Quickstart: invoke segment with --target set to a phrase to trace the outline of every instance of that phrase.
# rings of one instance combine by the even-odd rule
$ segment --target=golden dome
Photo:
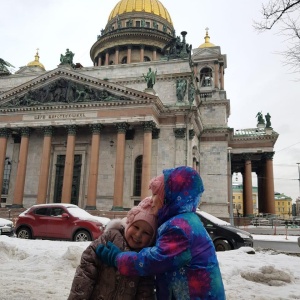
[[[39,62],[39,59],[38,48],[35,56],[35,60],[31,62],[30,62],[26,65],[29,67],[39,67],[43,69],[44,71],[45,69],[45,68],[43,64]]]
[[[161,17],[168,21],[172,25],[172,21],[170,15],[167,10],[162,4],[160,1],[156,0],[120,0],[116,5],[110,14],[108,21],[112,20],[114,18],[118,15],[125,14],[123,13],[140,12],[144,12],[153,14]]]
[[[201,48],[215,47],[215,45],[211,43],[210,42],[210,36],[208,34],[208,28],[206,28],[206,36],[204,37],[205,41],[206,42],[202,44],[198,47]]]

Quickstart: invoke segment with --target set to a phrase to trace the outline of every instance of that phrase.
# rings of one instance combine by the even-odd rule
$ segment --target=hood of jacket
[[[124,230],[124,228],[126,224],[126,220],[125,218],[121,219],[119,218],[115,218],[117,219],[113,219],[108,222],[105,228],[104,232],[107,232],[112,229],[120,230]]]
[[[159,210],[158,215],[158,221],[160,225],[172,217],[176,215],[188,212],[195,212],[200,202],[201,196],[204,190],[202,179],[197,171],[190,167],[183,166],[178,168],[167,169],[163,170],[164,178],[164,192],[165,190],[164,206]]]

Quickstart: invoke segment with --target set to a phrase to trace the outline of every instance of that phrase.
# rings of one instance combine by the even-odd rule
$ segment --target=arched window
[[[121,63],[122,64],[127,64],[127,56],[126,56],[122,58]]]
[[[148,56],[144,56],[144,62],[146,62],[150,61],[150,58]]]
[[[4,173],[3,176],[2,191],[1,191],[3,195],[7,195],[8,194],[9,184],[11,169],[11,160],[7,157],[6,156],[5,161]]]
[[[203,87],[209,87],[213,85],[213,81],[212,70],[210,68],[206,67],[207,68],[203,68],[200,72],[200,86]]]
[[[142,166],[143,156],[141,155],[135,159],[134,172],[134,190],[133,195],[136,196],[141,196],[141,190],[142,172]]]

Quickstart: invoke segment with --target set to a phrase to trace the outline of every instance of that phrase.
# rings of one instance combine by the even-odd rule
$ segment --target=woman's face
[[[159,210],[163,207],[163,199],[159,198],[160,197],[156,194],[153,194],[152,197],[152,203],[151,212],[155,215],[157,215]]]
[[[125,236],[127,242],[131,249],[141,249],[150,245],[151,242],[154,234],[153,228],[145,221],[141,220],[139,220],[135,222],[127,229]]]

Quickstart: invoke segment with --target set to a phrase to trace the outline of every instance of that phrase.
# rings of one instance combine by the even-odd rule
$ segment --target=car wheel
[[[214,242],[215,250],[218,251],[224,251],[231,250],[231,247],[229,243],[227,242],[229,241],[223,240],[217,240]]]
[[[32,234],[30,229],[25,227],[18,229],[16,235],[17,233],[17,238],[28,239],[32,239]]]
[[[91,235],[85,230],[81,230],[79,231],[74,235],[74,239],[73,240],[77,242],[91,241],[92,239],[91,240]]]

